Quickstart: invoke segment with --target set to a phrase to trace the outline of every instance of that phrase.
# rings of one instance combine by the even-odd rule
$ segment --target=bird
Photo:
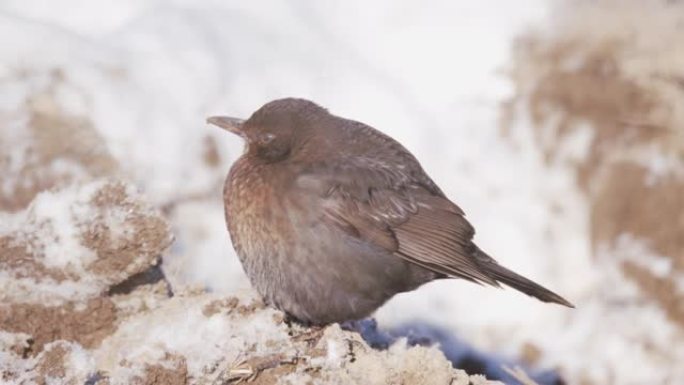
[[[245,120],[226,116],[207,117],[207,122],[240,136],[245,142],[244,152],[230,168],[223,190],[226,223],[232,244],[247,276],[265,304],[283,311],[287,317],[306,325],[321,325],[359,320],[369,316],[396,294],[414,290],[426,283],[439,279],[458,278],[480,284],[498,287],[502,284],[545,302],[574,307],[569,301],[540,285],[502,266],[473,242],[475,231],[460,207],[451,201],[423,169],[416,157],[397,141],[371,126],[335,115],[312,101],[298,98],[283,98],[266,103]]]

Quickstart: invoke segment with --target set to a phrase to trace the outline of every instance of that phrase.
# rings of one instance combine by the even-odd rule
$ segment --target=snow
[[[638,297],[638,290],[608,262],[592,259],[588,204],[573,175],[574,163],[586,158],[592,129],[577,130],[560,148],[566,163],[548,164],[533,137],[531,122],[520,116],[506,139],[500,130],[500,103],[516,92],[504,75],[509,64],[511,40],[533,25],[545,25],[556,1],[480,1],[378,1],[179,1],[7,0],[0,7],[0,122],[15,143],[25,143],[31,96],[49,90],[60,111],[89,119],[127,178],[132,179],[154,205],[166,207],[177,240],[164,256],[164,269],[173,287],[200,286],[223,295],[250,288],[225,233],[220,187],[227,170],[243,149],[239,140],[204,124],[205,116],[221,114],[245,117],[265,102],[283,96],[309,97],[337,114],[373,125],[407,145],[446,193],[464,209],[477,231],[476,242],[504,265],[553,289],[579,306],[574,311],[539,303],[511,290],[494,290],[459,281],[440,281],[394,298],[375,314],[381,328],[392,330],[417,321],[449,330],[481,349],[517,357],[524,343],[532,343],[543,351],[540,368],[557,368],[568,378],[582,375],[599,383],[635,384],[668,380],[661,376],[684,359],[682,348],[669,346],[680,334],[657,306],[633,303],[617,311],[612,302]],[[226,327],[221,316],[204,321],[198,304],[189,303],[187,313],[179,314],[179,307],[128,323],[118,331],[119,343],[140,342],[139,329],[146,330],[142,345],[115,351],[131,360],[156,361],[164,349],[188,352],[190,373],[200,373],[207,356],[220,354],[227,340],[199,347],[188,337],[212,340]],[[42,244],[46,266],[80,271],[96,257],[78,242],[75,218],[89,217],[88,207],[64,203],[87,200],[95,186],[37,195],[29,214],[50,223],[52,241]],[[84,290],[88,297],[103,287],[87,290],[72,282],[53,283],[11,280],[0,270],[3,291],[36,290],[30,297],[36,302],[68,298]],[[656,178],[681,165],[681,161],[648,153],[641,157]],[[8,148],[0,135],[0,150],[15,174],[30,155],[21,147]],[[125,212],[112,212],[104,219],[117,239],[129,237]],[[666,260],[652,255],[633,257],[660,277],[671,269]],[[202,159],[207,137],[217,144],[219,163],[209,168]],[[49,166],[58,172],[82,176],[81,170],[63,159]],[[0,232],[15,230],[11,223],[25,223],[17,215],[0,214]],[[658,358],[634,341],[648,341],[668,358]],[[8,195],[17,179],[0,179],[0,191]],[[258,334],[262,325],[256,319],[241,331]],[[330,365],[340,360],[335,346],[328,347]],[[140,373],[122,367],[124,380]],[[146,327],[168,317],[168,323]],[[637,72],[641,62],[630,66]]]
[[[77,216],[72,211],[78,211],[78,217],[86,219],[93,217],[93,213],[89,209],[89,201],[101,185],[95,184],[80,190],[75,188],[64,190],[62,194],[56,196],[48,193],[41,193],[34,199],[29,214],[38,218],[39,228],[32,231],[44,243],[37,246],[42,248],[43,264],[47,267],[73,270],[83,274],[85,265],[93,262],[96,258],[95,252],[83,246],[79,240],[81,231],[78,227],[78,223],[73,219]],[[37,233],[45,226],[49,227],[50,236],[42,236]],[[72,204],[75,200],[78,204]],[[50,225],[44,225],[45,221]]]
[[[211,368],[205,366],[219,362],[236,362],[240,360],[239,354],[256,347],[254,354],[263,355],[267,341],[275,339],[284,340],[289,338],[285,329],[271,330],[273,311],[260,312],[253,316],[239,317],[228,317],[220,313],[207,318],[203,313],[203,308],[213,301],[221,300],[220,297],[190,297],[188,298],[174,298],[160,308],[146,316],[138,317],[126,323],[104,343],[95,356],[99,367],[117,374],[117,370],[128,370],[119,365],[120,361],[125,360],[141,367],[145,364],[157,364],[167,351],[181,353],[187,358],[188,371],[192,377],[199,378]],[[139,334],[142,329],[146,330],[144,335]],[[126,384],[127,380],[123,378],[121,383]]]
[[[20,264],[13,265],[12,260],[0,273],[0,292],[3,300],[11,302],[42,304],[60,304],[71,300],[92,298],[133,273],[145,270],[156,261],[158,251],[144,250],[158,246],[155,239],[145,240],[151,244],[142,248],[134,260],[127,261],[123,255],[105,255],[110,250],[126,250],[126,244],[135,242],[136,231],[149,231],[153,220],[161,220],[155,210],[141,206],[133,201],[139,195],[132,186],[109,180],[96,180],[82,185],[74,184],[56,191],[46,191],[39,193],[26,210],[4,216],[5,224],[0,230],[0,237],[10,239],[9,247],[16,247],[20,250],[25,250],[26,256],[14,256],[25,261],[34,261],[35,265],[25,267]],[[94,202],[97,196],[121,188],[121,206],[100,207]],[[97,231],[104,240],[102,245],[88,244],[86,239],[89,231]],[[161,247],[169,243],[171,239],[161,239]],[[60,271],[64,276],[55,276],[54,271]],[[111,263],[114,268],[108,267],[105,263]]]

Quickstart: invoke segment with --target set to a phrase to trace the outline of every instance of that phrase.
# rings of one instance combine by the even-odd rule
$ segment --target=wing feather
[[[482,282],[497,286],[496,281],[485,274],[472,256],[473,247],[471,242],[474,232],[471,226],[461,215],[423,209],[413,215],[405,222],[392,229],[398,241],[400,255],[412,262],[419,261],[437,267],[438,272],[453,276],[466,277],[477,282]]]
[[[300,188],[315,189],[322,200],[323,214],[327,222],[348,234],[379,246],[393,253],[398,257],[442,275],[463,278],[476,282],[499,286],[479,265],[474,255],[476,248],[472,242],[475,230],[464,217],[463,211],[444,196],[429,179],[421,180],[409,175],[398,173],[396,168],[391,168],[391,172],[384,172],[382,163],[365,163],[354,168],[354,163],[346,163],[343,169],[328,170],[321,165],[304,172],[296,182]]]

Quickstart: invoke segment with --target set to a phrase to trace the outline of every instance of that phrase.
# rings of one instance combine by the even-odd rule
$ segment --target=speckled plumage
[[[281,99],[266,104],[245,121],[216,117],[208,120],[241,136],[247,141],[245,154],[233,165],[226,181],[224,192],[226,218],[233,245],[252,284],[268,304],[280,309],[302,322],[321,324],[359,319],[369,315],[396,293],[412,290],[433,279],[455,277],[497,286],[501,282],[544,301],[573,306],[561,297],[499,265],[472,242],[474,231],[459,207],[449,201],[422,169],[415,157],[396,141],[367,125],[335,116],[313,103],[302,99]]]

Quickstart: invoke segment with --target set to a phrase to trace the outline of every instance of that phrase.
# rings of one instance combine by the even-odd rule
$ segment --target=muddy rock
[[[0,230],[0,296],[3,306],[10,303],[52,306],[76,300],[87,300],[104,294],[112,287],[156,265],[162,252],[170,245],[172,238],[168,224],[157,211],[144,204],[131,186],[122,182],[107,180],[99,180],[82,185],[75,185],[56,191],[40,193],[25,211],[7,215]]]

